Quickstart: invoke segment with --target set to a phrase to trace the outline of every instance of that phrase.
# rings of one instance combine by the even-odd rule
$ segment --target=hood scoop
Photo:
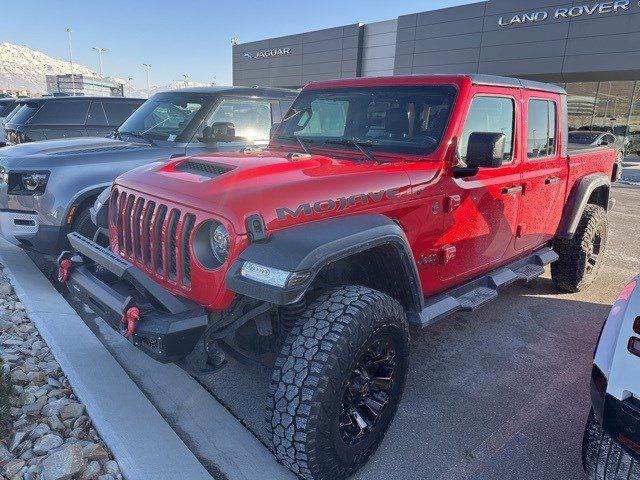
[[[190,173],[211,178],[217,177],[233,170],[234,167],[220,165],[207,162],[192,160],[188,160],[174,166],[174,170]]]

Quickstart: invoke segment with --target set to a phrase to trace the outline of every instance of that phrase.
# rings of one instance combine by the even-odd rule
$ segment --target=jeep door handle
[[[522,191],[523,189],[522,185],[517,185],[519,186],[507,187],[503,187],[502,190],[502,194],[504,195],[508,195],[517,193]]]
[[[545,180],[545,184],[547,185],[554,184],[560,182],[560,179],[561,178],[553,176],[555,177],[550,177]]]

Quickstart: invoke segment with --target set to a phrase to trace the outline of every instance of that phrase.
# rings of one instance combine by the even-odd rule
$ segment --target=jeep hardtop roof
[[[411,85],[411,80],[421,80],[436,79],[442,82],[449,82],[458,83],[462,80],[469,79],[473,85],[483,85],[542,91],[566,95],[566,90],[554,84],[534,81],[509,77],[480,74],[459,74],[453,75],[439,74],[427,75],[421,74],[419,75],[376,77],[364,77],[316,82],[312,82],[307,86],[315,89],[337,87],[346,87],[350,85],[359,86],[388,85],[395,85],[400,84],[407,85]]]

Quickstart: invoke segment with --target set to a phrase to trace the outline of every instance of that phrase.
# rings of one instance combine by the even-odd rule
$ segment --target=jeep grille
[[[189,242],[195,223],[195,216],[190,213],[183,214],[180,210],[131,194],[114,189],[111,200],[112,212],[112,223],[117,230],[118,251],[138,267],[172,282],[187,287],[191,286],[191,257]]]

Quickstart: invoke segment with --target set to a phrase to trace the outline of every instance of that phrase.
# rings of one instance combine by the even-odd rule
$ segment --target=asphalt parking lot
[[[564,294],[555,289],[548,274],[530,284],[511,287],[495,302],[475,313],[458,314],[426,331],[412,330],[411,369],[402,403],[392,427],[376,455],[354,479],[403,479],[414,478],[437,479],[584,479],[580,461],[582,433],[589,408],[588,386],[592,355],[600,327],[619,291],[632,276],[640,271],[640,244],[637,237],[640,220],[640,186],[616,185],[612,192],[618,203],[610,216],[608,245],[604,267],[592,288],[580,294]],[[230,360],[228,368],[200,380],[256,435],[266,441],[263,408],[269,371]]]
[[[596,282],[588,291],[573,295],[561,293],[555,289],[548,274],[529,284],[512,286],[495,302],[475,313],[459,314],[425,331],[412,330],[411,368],[404,397],[393,425],[376,455],[354,478],[399,479],[415,478],[438,479],[582,479],[580,452],[583,428],[589,408],[588,383],[592,354],[600,327],[619,291],[630,278],[640,271],[640,245],[638,231],[640,220],[640,186],[617,184],[612,189],[618,204],[609,216],[609,236],[605,263]],[[230,358],[227,369],[199,378],[202,384],[260,439],[266,442],[264,422],[264,399],[269,371],[260,367],[242,364]]]

